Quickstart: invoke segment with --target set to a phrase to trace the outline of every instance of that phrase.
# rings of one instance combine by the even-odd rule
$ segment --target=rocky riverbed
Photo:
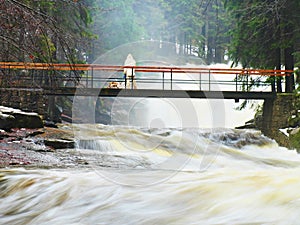
[[[81,153],[77,152],[74,148],[75,143],[71,131],[65,131],[64,125],[60,125],[60,128],[50,128],[48,127],[36,129],[20,128],[14,128],[9,131],[1,131],[0,136],[0,167],[20,167],[53,168],[79,167],[88,165]]]
[[[88,168],[93,166],[88,163],[95,161],[94,156],[87,151],[79,151],[76,147],[76,142],[74,136],[74,127],[70,124],[56,124],[44,122],[38,114],[30,112],[25,112],[16,109],[0,106],[0,168],[20,167],[33,168]],[[299,141],[298,133],[300,133],[299,128],[295,134],[291,132],[291,137],[295,136],[296,145]],[[254,128],[252,127],[240,127],[243,128]]]
[[[79,167],[84,166],[88,166],[88,164],[83,158],[82,154],[75,150],[75,144],[73,132],[71,126],[67,124],[59,124],[56,126],[48,127],[47,125],[38,114],[25,112],[16,109],[0,106],[0,167],[20,167],[53,168]]]

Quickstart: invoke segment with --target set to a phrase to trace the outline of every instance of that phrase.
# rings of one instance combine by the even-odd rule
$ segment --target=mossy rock
[[[297,117],[289,118],[288,121],[290,127],[295,127],[300,126],[300,118],[298,115]]]
[[[300,128],[296,128],[298,129],[294,129],[290,134],[289,138],[291,147],[297,149],[298,152],[300,149]]]
[[[15,118],[15,127],[20,128],[32,128],[30,129],[38,128],[42,128],[43,126],[43,122],[41,118],[38,114],[34,113],[16,112],[12,114]]]

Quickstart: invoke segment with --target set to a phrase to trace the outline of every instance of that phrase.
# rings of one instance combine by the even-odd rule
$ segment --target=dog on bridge
[[[108,88],[116,89],[120,89],[121,87],[120,83],[118,82],[109,82]]]

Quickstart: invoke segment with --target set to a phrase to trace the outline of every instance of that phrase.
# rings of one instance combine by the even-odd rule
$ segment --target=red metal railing
[[[125,68],[133,68],[137,72],[163,72],[184,73],[200,73],[223,74],[235,74],[237,73],[241,75],[252,75],[275,76],[284,76],[290,74],[294,72],[293,70],[281,70],[259,69],[248,69],[226,68],[220,68],[198,67],[178,67],[156,66],[114,66],[110,65],[90,64],[61,64],[55,63],[51,64],[47,63],[35,63],[13,62],[0,62],[0,69],[12,69],[45,70],[72,71],[88,71],[93,70],[98,71],[100,70],[105,71],[121,71]]]
[[[264,77],[259,85],[265,81],[267,77],[275,77],[290,76],[295,71],[289,70],[276,70],[254,69],[220,68],[198,67],[179,67],[157,66],[120,66],[110,65],[88,64],[61,64],[12,62],[0,62],[0,87],[4,80],[15,79],[11,76],[16,76],[19,81],[23,79],[32,82],[39,85],[37,81],[41,81],[42,74],[46,73],[50,81],[45,83],[50,86],[59,85],[63,82],[73,81],[80,82],[85,87],[108,87],[110,82],[117,82],[123,85],[124,88],[133,88],[133,82],[137,82],[141,87],[160,85],[160,89],[169,89],[173,90],[174,85],[183,85],[190,84],[197,85],[198,90],[206,89],[211,90],[214,85],[235,85],[235,90],[242,89],[249,92],[249,86],[256,85],[254,76],[260,76]],[[122,76],[124,69],[131,69],[134,74],[140,73],[145,75],[139,76],[131,77],[131,87],[126,86],[126,77]],[[29,71],[30,75],[20,75],[20,71]],[[157,73],[161,75],[147,77],[147,74]],[[191,79],[186,79],[182,74],[191,75]],[[224,79],[225,75],[232,75],[232,77]],[[6,86],[10,86],[13,82],[9,82]],[[219,81],[213,76],[218,76]],[[76,74],[71,74],[72,71]],[[34,75],[31,74],[35,71]],[[180,78],[178,74],[181,74]]]

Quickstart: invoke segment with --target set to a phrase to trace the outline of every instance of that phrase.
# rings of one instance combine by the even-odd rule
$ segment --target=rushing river
[[[31,169],[0,169],[0,224],[122,224],[299,224],[300,218],[300,158],[295,151],[289,151],[280,147],[274,142],[254,131],[240,131],[228,129],[214,129],[210,130],[196,129],[141,129],[116,126],[82,126],[75,129],[80,137],[76,151],[89,156],[89,167],[85,168],[57,170]]]

